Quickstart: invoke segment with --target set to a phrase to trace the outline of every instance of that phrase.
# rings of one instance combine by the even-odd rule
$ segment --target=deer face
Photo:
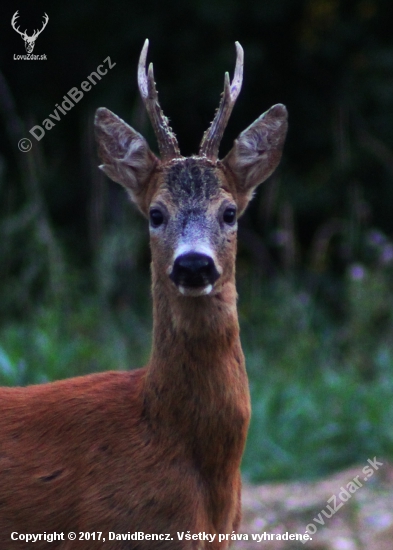
[[[26,37],[25,40],[25,48],[27,53],[32,53],[34,49],[36,37]]]
[[[180,293],[186,296],[200,296],[219,290],[224,282],[233,276],[236,245],[237,215],[237,205],[233,195],[229,189],[222,171],[206,159],[194,157],[175,161],[165,169],[160,186],[152,198],[149,208],[149,218],[152,254],[155,261],[154,269],[170,280]]]
[[[240,134],[229,154],[220,162],[217,158],[219,139],[223,132],[223,122],[227,120],[241,86],[242,51],[239,44],[234,82],[230,85],[227,77],[222,101],[210,129],[205,133],[198,156],[185,158],[180,155],[176,139],[159,107],[151,65],[147,79],[144,67],[147,50],[145,43],[139,67],[139,87],[157,135],[161,156],[160,160],[153,154],[144,138],[127,124],[105,108],[98,109],[95,124],[100,156],[103,162],[100,168],[112,179],[122,184],[144,215],[149,218],[154,279],[167,286],[169,292],[174,291],[183,296],[195,297],[218,293],[225,283],[234,279],[237,220],[247,205],[255,188],[271,174],[279,162],[287,128],[287,114],[284,105],[275,105]]]

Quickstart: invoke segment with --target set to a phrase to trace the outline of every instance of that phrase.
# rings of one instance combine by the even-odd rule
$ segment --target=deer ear
[[[284,105],[278,103],[263,114],[237,137],[231,150],[222,162],[233,173],[238,196],[238,202],[239,212],[242,213],[251,198],[255,188],[272,174],[280,160],[287,131],[287,111]]]
[[[99,167],[109,178],[125,187],[134,202],[142,209],[143,198],[147,187],[146,182],[160,161],[151,151],[144,137],[106,108],[99,108],[96,113],[94,122],[99,156],[103,163]]]

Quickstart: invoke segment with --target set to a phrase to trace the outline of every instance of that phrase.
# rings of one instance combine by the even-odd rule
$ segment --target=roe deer
[[[239,527],[241,479],[239,469],[249,423],[250,409],[248,383],[240,340],[236,305],[235,270],[237,219],[244,210],[256,186],[271,174],[279,162],[287,128],[287,114],[284,105],[275,105],[238,136],[231,151],[222,161],[218,160],[219,143],[242,84],[243,51],[238,42],[235,75],[231,83],[226,72],[222,99],[212,124],[203,137],[198,155],[187,158],[180,155],[177,140],[159,106],[151,64],[146,74],[147,40],[139,60],[138,79],[140,91],[158,140],[160,159],[154,155],[143,137],[105,107],[97,110],[95,125],[103,172],[122,185],[150,223],[152,286],[154,317],[151,359],[145,368],[128,372],[107,372],[23,388],[2,388],[0,392],[0,549],[62,549],[147,550],[224,549],[230,546],[230,536]],[[26,534],[40,534],[41,539],[27,541]],[[68,532],[76,532],[77,541],[67,540]],[[65,539],[46,542],[54,533]],[[230,535],[220,541],[218,535]],[[194,539],[186,537],[188,530]]]

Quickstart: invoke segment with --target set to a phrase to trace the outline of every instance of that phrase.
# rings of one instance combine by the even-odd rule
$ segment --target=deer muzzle
[[[196,296],[209,294],[212,291],[214,284],[220,276],[219,272],[212,257],[206,254],[199,252],[188,252],[178,256],[174,261],[173,268],[170,274],[170,278],[175,284],[183,295]]]

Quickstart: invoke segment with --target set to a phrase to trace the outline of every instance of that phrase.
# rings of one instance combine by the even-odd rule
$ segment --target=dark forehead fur
[[[166,186],[172,195],[174,202],[179,203],[183,203],[191,201],[199,201],[210,200],[219,194],[220,183],[215,171],[215,167],[207,159],[191,157],[177,161],[166,170],[164,178]]]

